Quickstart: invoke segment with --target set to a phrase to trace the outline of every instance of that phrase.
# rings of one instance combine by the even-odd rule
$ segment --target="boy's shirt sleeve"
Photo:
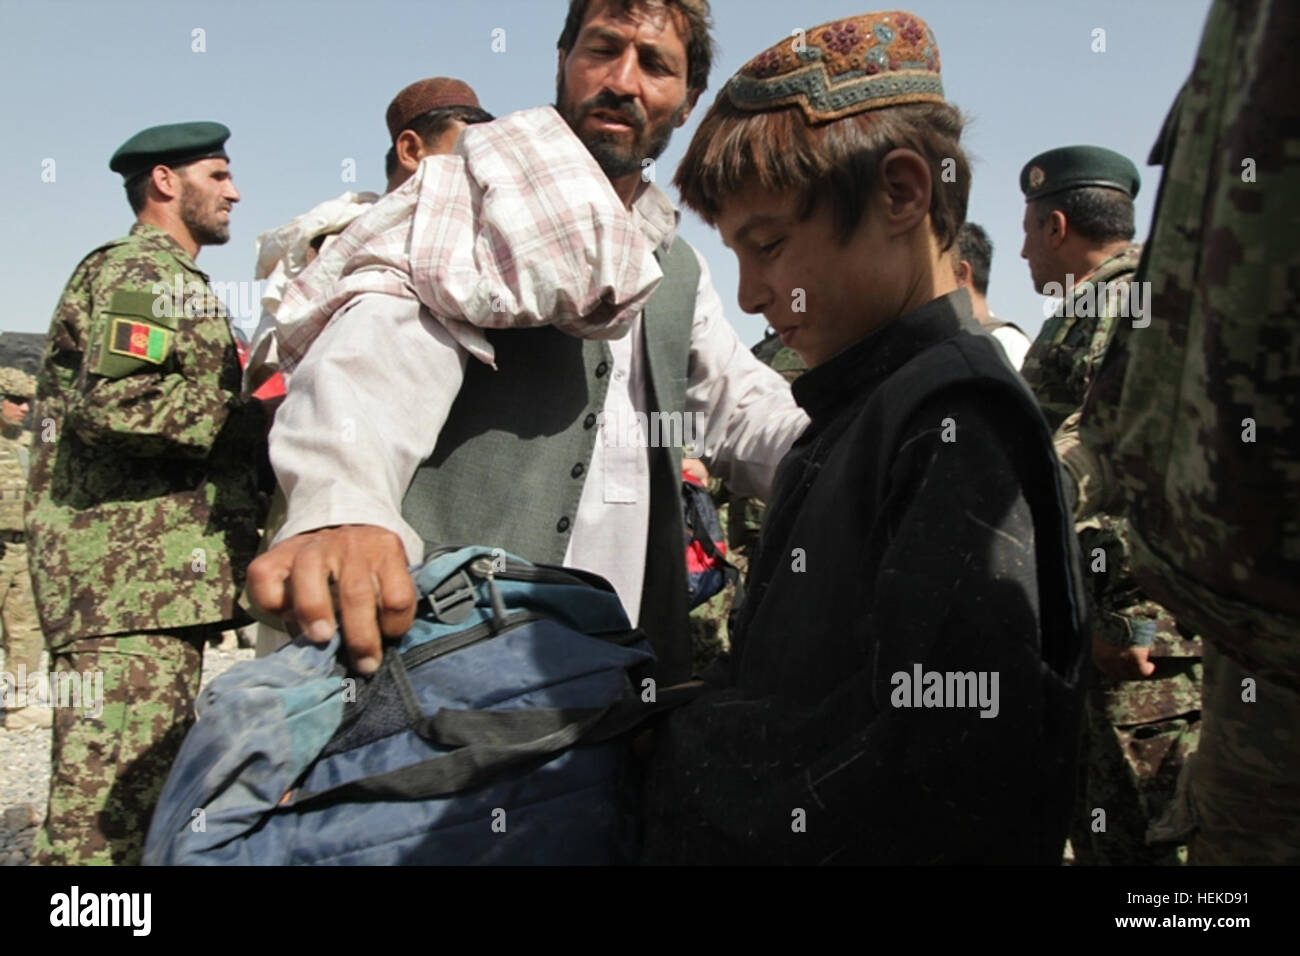
[[[680,828],[688,840],[714,844],[703,855],[793,863],[832,863],[847,848],[880,864],[967,861],[973,837],[985,846],[991,828],[1003,832],[1018,825],[1041,750],[1043,711],[1033,519],[1006,448],[977,402],[940,401],[920,411],[892,466],[891,492],[880,513],[890,526],[889,542],[876,567],[874,591],[856,639],[866,650],[867,667],[849,675],[813,709],[796,709],[771,697],[745,699],[736,689],[705,697],[672,718],[664,744],[674,777],[674,797],[684,805]],[[982,718],[978,709],[893,707],[894,673],[911,671],[916,663],[925,671],[997,673],[996,713]],[[957,423],[957,441],[945,443],[940,422],[950,416]]]

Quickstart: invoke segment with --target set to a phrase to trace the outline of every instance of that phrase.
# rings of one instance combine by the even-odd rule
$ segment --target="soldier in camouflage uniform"
[[[6,669],[15,679],[14,692],[22,688],[23,694],[6,701],[5,728],[11,730],[45,729],[52,723],[49,707],[32,705],[26,696],[28,689],[42,683],[41,660],[43,641],[32,592],[23,521],[23,502],[30,462],[30,433],[22,426],[36,389],[33,376],[14,368],[0,368],[0,393],[4,414],[0,421],[0,619],[3,623]]]
[[[689,620],[696,673],[700,672],[730,648],[728,624],[738,594],[743,595],[743,584],[747,580],[750,555],[757,549],[764,513],[764,503],[758,499],[733,496],[719,479],[710,479],[709,486],[727,543],[727,560],[739,571],[739,579],[735,584],[729,583],[722,591],[691,611]],[[796,352],[783,346],[774,332],[770,332],[750,351],[792,383],[805,369],[805,364]]]
[[[97,247],[77,266],[55,311],[37,383],[37,424],[41,433],[32,458],[26,517],[36,598],[56,673],[102,673],[102,714],[62,706],[55,709],[49,810],[35,847],[36,863],[138,863],[154,803],[188,726],[199,684],[204,639],[241,617],[234,601],[258,539],[255,457],[265,426],[259,404],[240,401],[240,364],[227,319],[193,259],[201,245],[227,241],[230,204],[238,201],[223,145],[230,131],[215,122],[154,127],[131,138],[114,156],[109,167],[122,174],[137,221],[129,235]]]
[[[1200,644],[1168,612],[1143,594],[1129,568],[1126,521],[1103,515],[1077,524],[1093,605],[1093,656],[1100,670],[1088,694],[1079,795],[1070,837],[1077,862],[1087,864],[1175,864],[1185,859],[1185,851],[1169,843],[1147,846],[1147,830],[1173,801],[1180,769],[1197,746],[1202,669]],[[1140,184],[1136,169],[1128,159],[1098,147],[1066,147],[1038,155],[1023,168],[1020,185],[1026,197],[1024,250],[1037,290],[1065,296],[1030,348],[1022,370],[1060,444],[1071,436],[1096,367],[1105,354],[1118,322],[1146,304],[1130,285],[1142,248],[1133,242],[1132,200]]]
[[[1151,282],[1151,308],[1141,323],[1122,322],[1083,410],[1079,467],[1086,465],[1096,504],[1128,506],[1132,564],[1143,587],[1206,638],[1201,742],[1178,788],[1180,799],[1164,822],[1170,835],[1190,835],[1191,863],[1300,864],[1300,532],[1300,338],[1300,122],[1299,7],[1289,0],[1218,0],[1211,8],[1191,76],[1176,100],[1149,160],[1165,167],[1152,232],[1137,278]]]

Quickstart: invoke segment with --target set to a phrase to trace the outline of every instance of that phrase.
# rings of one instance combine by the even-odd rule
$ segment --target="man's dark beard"
[[[228,223],[206,221],[201,204],[200,192],[187,185],[182,185],[178,214],[182,222],[199,245],[220,245],[226,243],[230,237]]]
[[[612,180],[638,173],[644,168],[644,161],[657,159],[667,146],[673,130],[688,106],[686,102],[660,126],[647,131],[645,115],[632,97],[618,97],[605,88],[587,101],[571,108],[566,102],[566,87],[561,73],[557,91],[557,110],[587,148],[602,170]],[[631,125],[634,140],[627,147],[621,144],[616,133],[603,131],[584,131],[579,128],[581,123],[592,110],[603,109],[616,113]]]

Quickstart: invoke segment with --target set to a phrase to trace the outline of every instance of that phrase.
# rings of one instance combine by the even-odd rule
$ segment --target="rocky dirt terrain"
[[[16,732],[0,729],[0,866],[26,865],[29,861],[33,839],[44,818],[48,793],[50,765],[50,730],[31,730]],[[252,649],[220,649],[210,646],[205,650],[203,680],[204,685],[238,661],[252,659]]]

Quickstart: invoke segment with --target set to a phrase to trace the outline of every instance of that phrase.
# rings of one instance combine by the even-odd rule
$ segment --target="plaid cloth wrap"
[[[493,350],[482,330],[488,328],[524,328],[552,324],[579,338],[621,338],[663,277],[650,245],[592,157],[555,110],[548,106],[521,111],[494,122],[470,126],[463,132],[453,153],[425,159],[411,179],[362,215],[287,288],[273,323],[254,345],[247,381],[254,388],[275,369],[265,361],[272,345],[282,373],[290,374],[325,326],[357,296],[373,292],[418,299],[475,358],[495,367]]]

